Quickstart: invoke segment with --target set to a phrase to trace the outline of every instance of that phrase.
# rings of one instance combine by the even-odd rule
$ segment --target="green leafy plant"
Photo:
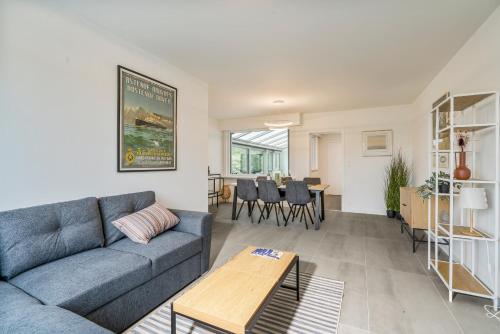
[[[428,199],[432,197],[432,196],[436,190],[436,174],[434,171],[429,178],[425,180],[425,183],[417,188],[417,193],[420,197],[424,199]],[[448,186],[449,188],[450,182],[446,181],[446,179],[450,179],[450,174],[445,172],[441,171],[438,174],[438,188],[441,186]],[[460,190],[463,184],[459,183],[455,183],[454,186],[456,190]]]
[[[400,150],[397,154],[392,157],[388,166],[386,166],[384,184],[384,197],[387,210],[390,210],[398,212],[400,205],[400,187],[405,187],[409,184],[411,173],[408,162]]]

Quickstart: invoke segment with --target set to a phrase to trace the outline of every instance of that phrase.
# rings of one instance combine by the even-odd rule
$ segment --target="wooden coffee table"
[[[193,320],[210,328],[227,333],[250,333],[258,318],[279,287],[296,290],[296,299],[299,300],[299,258],[297,254],[290,252],[283,252],[282,257],[278,260],[257,256],[251,254],[257,247],[249,246],[235,256],[224,265],[206,276],[196,285],[181,296],[171,304],[171,334],[176,333],[176,316],[180,315]],[[283,285],[283,281],[295,265],[296,271],[296,286]]]

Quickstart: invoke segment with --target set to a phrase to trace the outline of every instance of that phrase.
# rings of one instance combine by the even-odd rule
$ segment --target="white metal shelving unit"
[[[499,222],[500,140],[499,123],[500,117],[498,92],[483,92],[471,94],[445,94],[433,104],[430,125],[432,135],[431,154],[429,166],[429,175],[434,172],[438,175],[441,170],[446,172],[452,177],[446,178],[436,177],[434,197],[434,222],[431,222],[431,204],[428,210],[428,268],[434,270],[449,290],[450,303],[456,293],[471,295],[486,298],[491,300],[495,309],[499,309],[499,247],[500,231]],[[472,236],[465,233],[469,228],[469,222],[464,222],[463,216],[455,214],[456,201],[460,198],[456,188],[457,183],[461,183],[463,187],[490,187],[489,206],[493,211],[491,224],[494,224],[488,233],[478,230],[481,236]],[[483,179],[477,178],[478,147],[477,137],[487,131],[494,131],[495,153],[487,158],[491,163],[491,168],[495,168],[492,179]],[[456,163],[455,137],[458,132],[466,131],[470,137],[468,152],[468,166],[472,172],[471,178],[465,181],[452,179]],[[477,260],[481,256],[491,265],[489,287],[478,276]],[[449,222],[445,223],[441,219],[439,206],[441,198],[449,201]],[[487,103],[491,107],[485,112],[490,114],[487,120],[482,119],[478,121],[477,108]],[[450,182],[450,193],[439,193],[437,184],[440,180]],[[445,170],[439,167],[439,154],[448,154],[449,167]],[[486,255],[478,254],[479,243],[485,243]],[[458,118],[465,119],[464,113],[469,114],[469,119],[466,123],[458,122]],[[489,252],[491,248],[494,253],[491,259]],[[440,259],[443,253],[447,255]]]

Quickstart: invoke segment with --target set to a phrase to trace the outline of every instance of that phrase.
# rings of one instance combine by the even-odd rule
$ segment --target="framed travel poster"
[[[392,130],[381,130],[377,131],[362,131],[362,156],[388,156],[392,155]]]
[[[177,110],[177,89],[161,82],[121,66],[118,66],[118,172],[154,171],[176,170],[177,142],[176,114]]]

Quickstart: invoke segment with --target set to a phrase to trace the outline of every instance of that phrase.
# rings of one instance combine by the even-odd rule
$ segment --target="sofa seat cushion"
[[[18,287],[47,305],[59,306],[83,316],[100,307],[152,278],[151,267],[151,261],[144,257],[137,255],[104,248],[99,248],[73,255],[32,269],[13,278],[8,282]]]
[[[93,197],[83,199],[0,212],[0,274],[6,280],[37,266],[81,252],[102,246],[104,242],[101,219],[97,199]]]
[[[201,237],[188,233],[173,231],[170,230],[163,233],[151,240],[147,245],[136,243],[127,238],[117,241],[107,248],[139,255],[150,259],[152,263],[152,272],[154,277],[187,259],[201,252],[202,246],[202,241]]]
[[[20,310],[10,310],[0,318],[0,333],[33,334],[33,333],[40,334],[112,334],[112,332],[76,314],[61,308],[55,306],[37,305],[32,305]]]
[[[8,312],[13,312],[17,310],[21,310],[29,306],[36,305],[41,305],[40,301],[30,296],[23,291],[16,287],[10,284],[0,280],[0,324],[4,316]]]

